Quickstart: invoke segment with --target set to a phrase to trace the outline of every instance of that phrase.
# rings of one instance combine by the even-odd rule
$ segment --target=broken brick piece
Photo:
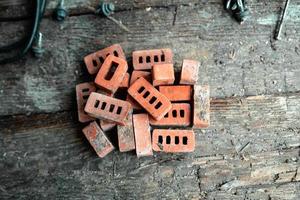
[[[113,45],[108,47],[93,53],[88,55],[84,57],[84,61],[86,65],[87,69],[90,74],[95,74],[98,72],[107,56],[112,55],[123,59],[126,60],[125,54],[124,53],[120,45],[119,44],[115,44]]]
[[[108,139],[104,133],[100,128],[96,122],[92,122],[82,130],[85,136],[89,142],[96,152],[98,156],[102,158],[106,156],[109,153],[114,150],[114,147]]]
[[[210,127],[209,126],[210,124],[210,92],[209,87],[208,85],[202,86],[198,85],[194,85],[194,93],[193,116],[193,128],[197,129]]]
[[[176,104],[172,104],[172,107],[170,111],[160,120],[154,120],[151,116],[150,119],[150,123],[151,125],[162,126],[189,126],[191,123],[191,108],[190,104],[186,103],[174,103]]]
[[[190,101],[192,96],[192,87],[188,85],[175,85],[173,86],[159,86],[159,92],[160,92],[168,98],[171,102],[184,101]]]
[[[158,120],[162,119],[165,114],[170,110],[172,106],[170,101],[163,95],[157,90],[147,81],[142,77],[141,77],[132,84],[128,90],[128,92],[131,96],[135,100],[155,119]]]
[[[146,156],[150,156],[153,155],[152,147],[151,142],[151,137],[149,121],[148,114],[134,114],[133,117],[133,123],[135,138],[136,149],[136,153],[138,157]]]
[[[130,75],[129,73],[126,73],[119,87],[122,88],[128,88],[129,87]]]
[[[195,135],[193,131],[194,130],[172,130],[160,129],[156,129],[153,131],[152,140],[152,146],[154,151],[171,152],[169,153],[182,152],[193,152],[195,148]]]
[[[132,109],[131,104],[125,101],[114,98],[101,94],[93,92],[92,92],[89,97],[85,107],[85,112],[89,114],[91,116],[100,119],[104,119],[116,122],[121,125],[125,125],[124,119],[125,120],[128,114]]]
[[[142,110],[143,108],[138,104],[140,103],[138,103],[129,95],[127,95],[126,101],[130,103],[134,111],[135,110]]]
[[[152,82],[151,72],[146,71],[142,71],[134,70],[131,75],[130,84],[131,86],[138,78],[142,77],[145,78],[148,82]]]
[[[94,120],[94,118],[85,113],[84,108],[86,104],[88,98],[91,92],[95,92],[96,90],[96,88],[93,82],[86,82],[88,83],[83,83],[76,85],[76,91],[77,105],[78,115],[79,121],[83,123],[86,122]]]
[[[135,70],[144,70],[151,69],[154,64],[173,63],[173,54],[171,50],[172,49],[154,49],[152,50],[144,50],[134,51],[132,54],[133,66]]]
[[[112,129],[117,125],[116,122],[105,120],[99,120],[100,122],[100,126],[102,130],[106,132],[107,131],[111,130]]]
[[[120,152],[125,152],[130,151],[135,149],[135,138],[134,134],[132,118],[132,114],[130,113],[129,112],[127,119],[126,117],[126,122],[125,126],[118,126],[117,129],[118,127],[117,133],[118,131],[118,138],[119,148]]]
[[[152,69],[152,74],[153,84],[154,86],[165,85],[171,85],[173,84],[175,80],[174,69],[173,64],[155,64]]]
[[[122,82],[124,78],[128,68],[127,63],[124,59],[119,58],[112,55],[111,55],[106,58],[97,75],[95,80],[95,84],[100,87],[112,93],[113,93],[118,89]]]
[[[197,83],[198,77],[198,71],[200,66],[200,62],[195,60],[191,60],[185,59],[183,61],[181,73],[180,84],[182,84],[193,85]]]

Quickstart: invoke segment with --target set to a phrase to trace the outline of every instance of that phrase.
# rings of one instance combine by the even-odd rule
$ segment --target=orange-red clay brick
[[[186,103],[174,103],[176,104],[172,104],[172,107],[170,111],[160,120],[154,120],[151,116],[150,119],[150,123],[151,125],[162,126],[189,126],[191,123],[191,108],[190,104]]]
[[[86,82],[88,83],[83,83],[76,85],[76,89],[77,105],[78,115],[79,121],[83,123],[86,122],[94,120],[94,118],[85,113],[84,108],[86,104],[88,98],[91,92],[95,92],[96,90],[94,83],[90,82]]]
[[[95,80],[95,84],[100,87],[112,93],[113,93],[118,89],[122,82],[124,78],[128,68],[127,63],[124,59],[119,58],[112,55],[111,55],[106,58],[97,75]]]
[[[119,87],[122,88],[128,88],[129,86],[130,78],[130,74],[128,73],[126,73]]]
[[[155,49],[151,50],[144,50],[134,51],[132,54],[133,66],[135,70],[144,70],[151,69],[154,64],[171,63],[173,63],[173,54],[171,50],[172,49]]]
[[[205,128],[209,127],[210,123],[210,90],[208,85],[203,86],[197,85],[195,85],[194,88],[194,95],[193,114],[193,128],[196,129]]]
[[[152,142],[152,146],[154,151],[159,151],[172,153],[181,152],[193,152],[195,148],[195,135],[193,131],[194,130],[172,130],[160,129],[156,129],[153,131]]]
[[[89,114],[91,116],[100,119],[104,119],[116,122],[121,125],[125,125],[124,119],[125,120],[129,112],[131,112],[132,108],[131,109],[131,104],[125,101],[114,98],[101,94],[92,92],[89,97],[85,107],[85,112]]]
[[[89,142],[96,152],[98,156],[102,158],[106,156],[109,153],[114,150],[114,147],[108,139],[95,121],[93,122],[92,122],[82,130],[85,136]]]
[[[200,65],[200,62],[195,60],[191,60],[185,59],[183,61],[181,73],[180,84],[182,84],[193,85],[197,83],[198,77],[198,73]]]
[[[159,92],[166,96],[171,102],[186,101],[190,101],[192,96],[192,87],[188,85],[176,85],[172,86],[159,86]]]
[[[130,113],[129,113],[127,118],[126,119],[126,125],[124,126],[118,126],[118,140],[119,148],[120,152],[125,152],[130,151],[135,149],[135,138],[134,134],[132,118],[132,114]]]
[[[142,77],[145,78],[148,82],[152,82],[151,72],[146,71],[142,71],[134,70],[131,75],[130,84],[131,86],[138,78]]]
[[[120,45],[119,44],[115,44],[111,46],[93,53],[86,56],[85,55],[84,61],[86,65],[87,69],[90,74],[95,74],[98,72],[107,56],[112,55],[119,57],[125,60],[126,60],[125,54],[124,53]]]
[[[141,77],[132,84],[128,90],[128,93],[155,119],[158,120],[162,119],[165,114],[170,110],[172,106],[170,101],[163,95],[157,90],[147,81],[142,77]]]
[[[117,125],[116,122],[105,120],[99,120],[101,129],[104,131],[108,131],[112,129]]]
[[[152,76],[153,84],[154,86],[165,85],[171,85],[173,84],[175,80],[174,69],[173,64],[155,64],[152,69]]]
[[[150,156],[153,155],[152,147],[151,142],[151,137],[149,121],[148,114],[134,114],[133,117],[133,122],[135,138],[136,148],[136,153],[138,157],[146,156]]]

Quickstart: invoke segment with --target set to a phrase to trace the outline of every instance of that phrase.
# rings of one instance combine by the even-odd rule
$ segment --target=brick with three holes
[[[192,87],[188,85],[173,85],[171,86],[159,86],[159,92],[160,92],[168,98],[171,102],[186,101],[190,101],[192,98]]]
[[[185,59],[183,61],[181,73],[180,84],[187,85],[193,85],[197,83],[198,79],[198,73],[200,65],[200,62],[195,60],[191,60]]]
[[[115,92],[120,86],[126,74],[128,67],[126,60],[111,55],[106,58],[97,75],[95,80],[95,84],[100,87],[112,93],[116,93]]]
[[[86,122],[94,120],[94,118],[85,113],[84,108],[86,104],[88,98],[91,92],[95,92],[96,90],[96,88],[93,82],[86,82],[88,83],[83,83],[76,85],[76,91],[77,105],[78,115],[79,121],[83,123]]]
[[[150,119],[150,123],[151,125],[160,126],[189,126],[191,123],[191,108],[190,104],[186,103],[173,103],[172,106],[171,110],[160,120],[154,120],[151,116]]]
[[[152,156],[153,154],[151,142],[151,135],[149,121],[148,114],[134,114],[133,117],[133,124],[135,137],[136,149],[136,153],[138,157],[147,156]]]
[[[85,112],[89,114],[91,116],[99,119],[103,119],[112,121],[116,122],[121,125],[125,125],[125,120],[128,114],[128,113],[132,111],[131,104],[125,101],[114,98],[101,94],[93,92],[92,92],[89,97],[85,107]]]
[[[152,146],[154,151],[159,151],[172,153],[181,152],[193,152],[195,148],[195,135],[193,131],[194,130],[172,130],[160,129],[156,129],[153,131],[152,140]]]
[[[173,64],[155,64],[152,69],[152,76],[153,84],[154,86],[165,85],[171,85],[173,84],[175,80],[174,69]]]
[[[132,84],[128,90],[128,93],[155,119],[158,120],[162,119],[165,114],[170,110],[172,106],[170,101],[163,95],[157,90],[146,80],[142,77],[141,77]]]
[[[152,67],[154,64],[173,63],[173,54],[171,50],[172,49],[154,49],[150,50],[144,50],[134,51],[132,54],[133,66],[135,70],[143,70],[152,69]]]
[[[209,127],[210,123],[210,90],[208,85],[200,86],[202,85],[194,85],[194,95],[193,114],[193,128],[196,129],[205,128]]]
[[[133,127],[132,117],[132,113],[129,113],[126,119],[126,125],[124,126],[119,126],[117,127],[118,139],[119,148],[120,152],[125,152],[130,151],[135,149],[135,139]]]
[[[114,150],[114,147],[108,139],[104,133],[100,128],[96,122],[92,122],[82,130],[85,136],[89,142],[96,152],[98,156],[102,158],[106,156],[109,153]]]
[[[98,51],[88,55],[84,57],[84,61],[86,65],[87,69],[90,74],[96,74],[99,70],[104,62],[104,61],[109,55],[113,55],[115,56],[123,59],[126,60],[125,54],[124,53],[120,45],[119,44],[115,44],[111,46]]]

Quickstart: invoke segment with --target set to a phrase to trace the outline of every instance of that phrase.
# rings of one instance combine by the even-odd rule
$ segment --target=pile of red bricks
[[[208,128],[210,121],[210,117],[209,110],[210,106],[209,95],[209,87],[205,86],[197,85],[199,62],[194,60],[183,60],[180,80],[175,80],[173,62],[173,52],[169,49],[162,49],[134,51],[132,54],[133,72],[129,73],[128,66],[125,55],[120,45],[116,44],[86,56],[84,59],[88,72],[92,75],[96,75],[94,82],[90,82],[78,84],[76,88],[79,121],[83,123],[89,122],[91,123],[82,130],[99,157],[104,157],[115,148],[106,135],[105,132],[110,130],[117,126],[119,151],[124,152],[135,150],[138,157],[153,155],[153,151],[172,152],[192,152],[195,148],[195,135],[193,129]],[[124,98],[117,98],[116,95],[117,90],[125,90],[126,94]],[[180,84],[174,85],[175,81]]]

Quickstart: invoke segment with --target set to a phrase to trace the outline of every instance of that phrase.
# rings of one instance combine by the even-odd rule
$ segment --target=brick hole
[[[90,95],[84,95],[82,98],[85,100],[87,100],[89,96]]]
[[[183,138],[183,145],[187,145],[188,139],[185,135]]]
[[[172,115],[175,119],[177,116],[177,111],[175,110],[172,111]]]
[[[164,118],[168,118],[169,116],[169,114],[167,112],[165,116],[164,117]]]
[[[175,144],[179,144],[179,136],[175,136]]]
[[[104,58],[103,57],[99,57],[100,63],[103,63],[104,62]]]
[[[155,55],[154,58],[154,62],[159,62],[159,59],[157,55]]]
[[[163,142],[163,137],[160,135],[158,138],[158,143],[162,144]]]
[[[185,115],[185,114],[184,110],[180,110],[180,116],[182,119]]]
[[[114,73],[116,70],[119,64],[113,61],[112,62],[109,70],[105,76],[105,79],[109,81],[113,77]]]
[[[89,88],[86,88],[82,89],[82,92],[84,93],[89,91]]]
[[[165,60],[165,55],[163,53],[161,56],[161,62],[164,62]]]
[[[152,104],[157,100],[157,98],[153,96],[150,100],[149,103]]]
[[[113,112],[115,107],[115,105],[113,104],[111,104],[109,110],[109,112]]]
[[[159,102],[155,105],[155,109],[159,109],[162,105],[162,104],[163,103]]]
[[[141,94],[145,89],[146,88],[142,86],[138,91],[138,93],[140,93]]]
[[[98,100],[96,100],[94,106],[94,108],[98,108],[100,101]]]
[[[118,115],[121,114],[122,108],[121,106],[118,106],[117,113]]]
[[[106,102],[103,102],[101,106],[101,109],[104,110],[107,104]]]
[[[143,57],[141,55],[139,58],[139,63],[143,63]]]
[[[166,138],[166,144],[170,144],[171,142],[171,138],[172,137],[168,136]]]
[[[107,53],[106,57],[108,57],[110,54],[111,53]]]
[[[99,66],[98,65],[96,60],[92,60],[93,66],[95,67]]]
[[[148,56],[146,58],[146,63],[150,63],[151,62],[151,58],[152,57]]]
[[[148,92],[147,90],[143,96],[143,98],[147,98],[150,94],[149,90]]]
[[[114,56],[118,57],[118,53],[119,52],[115,51],[113,52]]]

